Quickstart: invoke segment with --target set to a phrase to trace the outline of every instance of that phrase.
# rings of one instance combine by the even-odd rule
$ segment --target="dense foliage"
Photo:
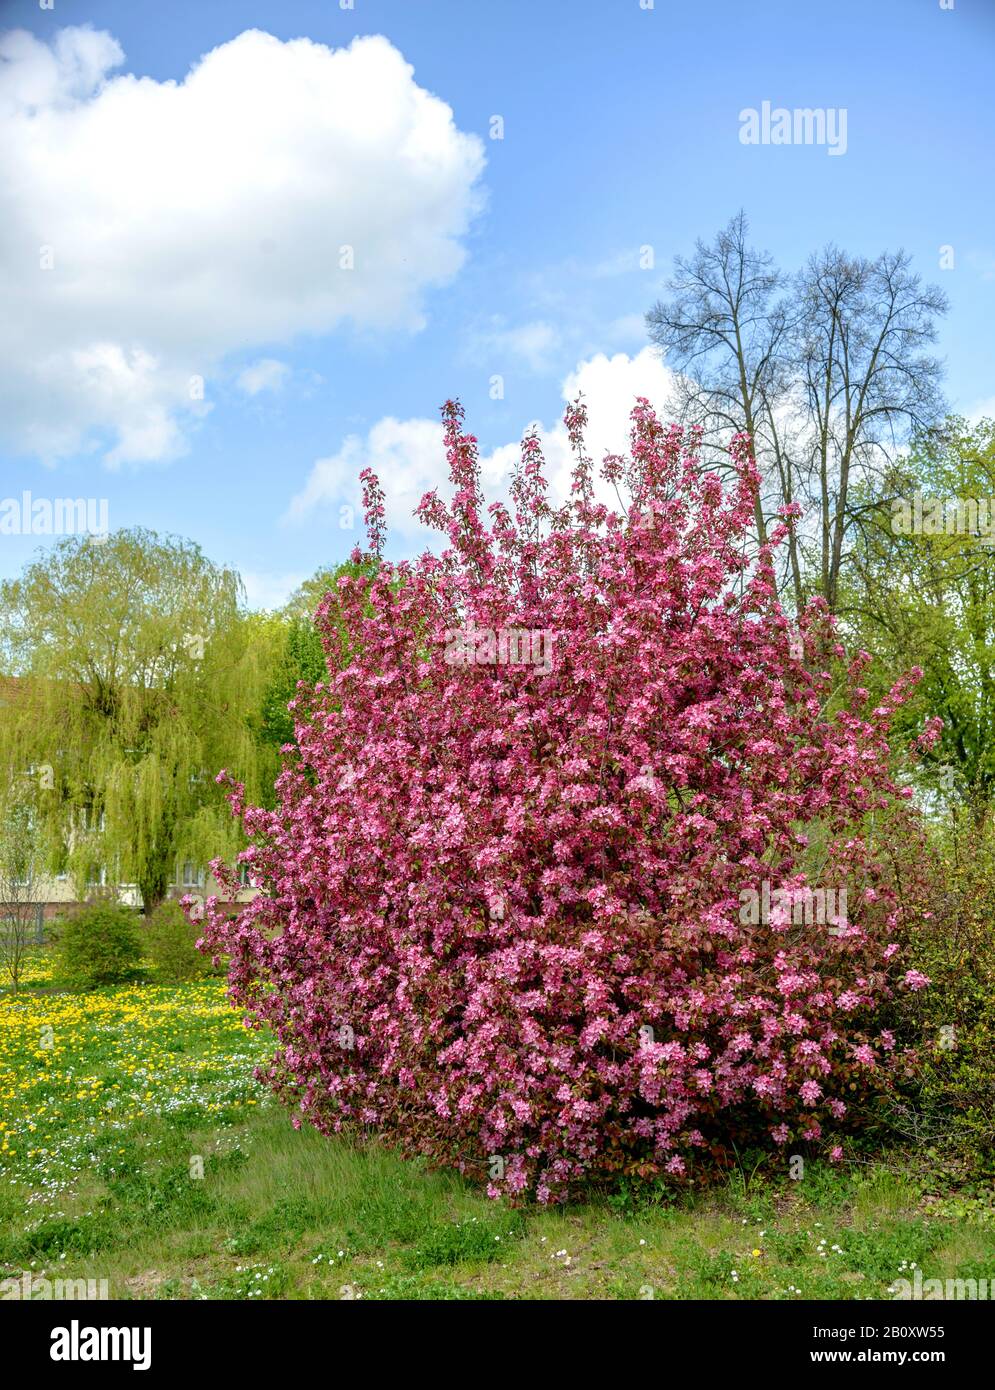
[[[136,912],[112,902],[100,900],[83,906],[62,922],[58,934],[59,973],[73,988],[86,990],[136,979],[141,975],[142,953]]]
[[[216,853],[234,854],[239,844],[212,775],[220,765],[229,764],[261,798],[275,775],[277,757],[254,732],[269,657],[265,644],[252,640],[256,626],[240,608],[241,581],[235,571],[211,563],[193,543],[134,528],[103,537],[68,535],[28,566],[20,578],[0,584],[0,668],[13,679],[2,681],[3,717],[0,721],[0,763],[10,774],[10,787],[32,788],[32,807],[50,873],[66,872],[80,898],[94,882],[137,884],[145,908],[150,911],[166,896],[185,858],[201,864]],[[10,803],[11,790],[0,777],[0,807]]]
[[[887,726],[910,681],[870,709],[858,681],[865,653],[846,666],[820,599],[793,630],[773,595],[771,545],[750,565],[745,542],[758,478],[743,441],[734,443],[735,488],[702,470],[677,426],[665,431],[644,400],[633,411],[630,459],[606,458],[602,473],[631,498],[625,513],[600,504],[583,446],[584,409],[567,412],[576,458],[570,502],[550,506],[537,439],[526,439],[509,509],[495,503],[484,520],[476,447],[454,404],[444,410],[453,505],[429,493],[419,513],[450,538],[447,551],[340,582],[317,613],[334,646],[333,613],[362,637],[348,668],[333,672],[299,714],[296,750],[279,778],[277,810],[247,809],[237,784],[230,795],[253,845],[241,856],[264,891],[234,918],[209,900],[205,941],[232,954],[231,993],[280,1038],[268,1081],[321,1130],[370,1126],[437,1160],[491,1174],[491,1190],[560,1198],[575,1180],[598,1173],[686,1174],[694,1157],[759,1133],[780,1146],[816,1140],[844,1121],[850,1101],[884,1076],[894,1039],[875,1025],[875,1006],[893,991],[924,983],[899,965],[903,908],[873,842],[873,818],[903,800],[888,771]],[[824,922],[802,921],[780,894],[771,913],[743,908],[767,883],[803,898],[806,885],[850,886],[849,909]],[[376,478],[364,474],[372,554],[383,551],[383,504]],[[501,642],[514,633],[534,635],[514,655]]]
[[[995,1059],[992,1048],[995,1022],[995,830],[990,823],[980,826],[965,812],[934,828],[921,870],[928,886],[927,910],[914,919],[909,946],[918,968],[930,978],[930,988],[896,1002],[897,1029],[916,1047],[917,1063],[903,1082],[893,1104],[892,1119],[898,1134],[932,1156],[935,1171],[942,1165],[964,1177],[990,1180],[995,1173]]]
[[[146,956],[156,967],[157,979],[177,983],[199,978],[204,974],[208,964],[203,955],[196,947],[198,930],[188,919],[178,900],[171,898],[163,901],[144,921],[142,931],[142,942]]]

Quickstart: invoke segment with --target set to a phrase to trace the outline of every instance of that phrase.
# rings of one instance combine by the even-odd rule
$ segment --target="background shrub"
[[[210,963],[195,945],[200,935],[200,929],[188,920],[178,900],[166,899],[147,917],[142,934],[146,955],[156,968],[157,977],[165,981],[182,982],[199,978],[209,970]]]
[[[44,925],[44,940],[49,946],[57,947],[61,940],[66,921],[66,917],[62,912],[57,915],[46,919]]]
[[[926,990],[902,997],[896,1008],[897,1032],[917,1050],[917,1062],[901,1089],[892,1118],[902,1136],[929,1150],[934,1167],[949,1163],[971,1178],[995,1176],[995,867],[995,830],[990,821],[980,822],[966,812],[933,829],[931,851],[925,865],[930,890],[925,912],[914,916],[909,944],[910,961],[932,982]]]
[[[57,949],[60,973],[73,988],[91,989],[106,985],[127,982],[142,977],[142,950],[135,910],[103,901],[88,904],[63,920]]]

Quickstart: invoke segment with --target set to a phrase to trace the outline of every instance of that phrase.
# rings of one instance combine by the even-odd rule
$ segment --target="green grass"
[[[990,1201],[929,1193],[897,1164],[837,1169],[808,1164],[802,1182],[737,1177],[707,1196],[667,1203],[634,1194],[566,1208],[513,1210],[453,1174],[433,1172],[374,1143],[365,1147],[292,1127],[288,1115],[251,1080],[252,1065],[269,1054],[268,1039],[246,1031],[224,1003],[220,981],[99,991],[86,997],[62,993],[41,956],[24,992],[0,997],[0,1276],[107,1280],[111,1298],[319,1299],[880,1299],[917,1264],[928,1278],[995,1278],[995,1224]]]

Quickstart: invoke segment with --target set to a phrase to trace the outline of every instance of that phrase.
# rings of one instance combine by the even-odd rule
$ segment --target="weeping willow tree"
[[[0,749],[13,785],[30,787],[49,872],[69,872],[80,898],[93,883],[137,884],[147,912],[166,896],[181,861],[202,865],[215,855],[232,856],[241,845],[214,776],[223,767],[245,782],[251,798],[263,799],[276,773],[275,751],[259,738],[259,709],[272,672],[277,640],[245,610],[238,573],[211,563],[193,543],[135,528],[103,538],[67,537],[0,590],[4,679],[0,699]]]

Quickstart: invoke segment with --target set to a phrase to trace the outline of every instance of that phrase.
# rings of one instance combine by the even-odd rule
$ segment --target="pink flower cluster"
[[[887,723],[914,676],[872,710],[858,684],[866,653],[849,664],[818,601],[790,625],[774,596],[772,554],[791,516],[751,561],[747,541],[758,477],[745,439],[733,442],[730,485],[699,467],[695,435],[662,426],[643,399],[633,409],[629,457],[608,456],[601,473],[627,502],[618,510],[603,505],[583,443],[584,407],[575,404],[565,417],[576,455],[569,502],[550,502],[538,440],[526,438],[508,505],[483,506],[475,438],[465,433],[458,404],[443,408],[453,502],[428,494],[418,510],[449,538],[446,550],[411,563],[383,562],[384,504],[376,477],[364,473],[373,578],[343,578],[317,611],[332,655],[340,650],[330,614],[344,618],[356,657],[297,703],[297,747],[286,749],[275,811],[247,807],[234,783],[230,799],[253,843],[243,854],[262,893],[235,915],[217,898],[207,904],[205,946],[231,955],[230,997],[280,1040],[265,1079],[320,1131],[375,1131],[409,1149],[490,1179],[490,1191],[560,1200],[578,1180],[624,1174],[684,1176],[746,1135],[781,1145],[819,1138],[887,1069],[874,1014],[897,980],[902,910],[865,828],[903,796],[888,775]],[[845,931],[791,921],[743,922],[739,892],[769,879],[800,888],[817,862],[824,882],[851,885]],[[463,629],[549,631],[554,641],[549,665],[447,662],[446,632]],[[233,890],[234,870],[214,869]]]

